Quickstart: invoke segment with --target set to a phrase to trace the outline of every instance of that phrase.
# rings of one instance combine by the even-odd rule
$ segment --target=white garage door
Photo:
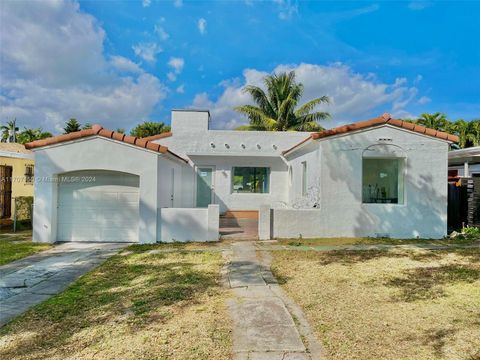
[[[134,175],[122,173],[105,171],[83,171],[64,174],[59,184],[57,217],[58,221],[57,236],[58,241],[84,241],[107,242],[138,242],[139,212],[139,177]]]

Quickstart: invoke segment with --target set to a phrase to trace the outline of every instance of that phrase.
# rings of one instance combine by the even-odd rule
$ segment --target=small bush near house
[[[479,227],[467,226],[468,227],[464,228],[463,234],[467,239],[476,240],[480,240],[480,229]]]

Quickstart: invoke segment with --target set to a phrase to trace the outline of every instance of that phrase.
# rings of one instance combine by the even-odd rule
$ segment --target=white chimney
[[[193,134],[201,132],[207,132],[209,128],[210,115],[208,110],[172,110],[171,126],[171,130],[174,136],[185,133]]]

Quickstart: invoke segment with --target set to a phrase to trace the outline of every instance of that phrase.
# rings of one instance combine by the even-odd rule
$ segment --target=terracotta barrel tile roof
[[[458,136],[429,128],[402,120],[396,119],[392,119],[390,114],[386,113],[381,116],[376,118],[375,118],[326,130],[316,133],[311,134],[310,137],[282,153],[285,154],[298,147],[307,141],[311,139],[315,140],[346,133],[354,131],[387,124],[419,133],[430,136],[453,142],[458,142],[459,140]]]
[[[167,147],[152,142],[148,139],[154,137],[144,138],[139,138],[127,135],[103,128],[100,124],[96,124],[91,127],[93,128],[56,136],[40,140],[38,140],[25,144],[25,149],[32,149],[47,146],[91,136],[99,136],[112,139],[123,142],[163,154],[170,154],[186,162],[189,162],[187,160],[170,151]]]

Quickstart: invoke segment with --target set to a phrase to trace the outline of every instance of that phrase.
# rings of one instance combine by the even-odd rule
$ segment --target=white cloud
[[[132,48],[134,51],[135,55],[136,55],[148,62],[152,63],[156,61],[156,56],[157,54],[162,52],[163,50],[157,43],[149,42],[147,43],[140,43],[136,45],[132,46]]]
[[[430,98],[426,96],[423,96],[419,98],[418,103],[418,104],[423,105],[428,103],[431,102],[431,98]]]
[[[137,63],[135,63],[129,59],[122,56],[112,56],[110,60],[110,64],[117,69],[121,71],[133,73],[142,73],[143,71]]]
[[[168,75],[167,76],[168,80],[172,81],[172,82],[176,80],[177,78],[175,74],[176,73],[170,72],[166,74]]]
[[[318,109],[330,112],[333,118],[323,123],[326,128],[346,123],[355,122],[373,116],[377,116],[386,111],[391,111],[397,114],[405,111],[405,107],[414,100],[418,90],[414,86],[410,87],[402,77],[389,84],[378,80],[374,74],[362,74],[356,73],[349,67],[340,63],[328,65],[302,64],[296,65],[278,65],[273,72],[290,71],[295,71],[297,81],[304,84],[304,95],[302,101],[305,102],[323,95],[329,96],[331,101],[330,105],[323,105]],[[219,85],[223,87],[223,93],[216,99],[210,98],[206,92],[195,95],[192,105],[193,107],[210,109],[214,128],[233,128],[247,122],[246,118],[232,109],[236,106],[251,103],[250,97],[241,90],[247,84],[263,86],[262,79],[268,73],[252,69],[246,69],[243,73],[243,78],[224,81]]]
[[[41,1],[43,2],[4,2],[0,14],[0,21],[2,28],[0,35],[2,66],[0,66],[0,119],[16,117],[21,126],[42,127],[47,130],[60,130],[68,118],[75,117],[82,122],[99,122],[111,128],[128,127],[135,121],[146,119],[155,107],[166,95],[166,89],[155,76],[143,72],[137,64],[122,56],[105,57],[103,44],[106,36],[104,31],[94,17],[81,11],[77,2],[67,2]]]
[[[394,83],[393,86],[396,87],[406,84],[409,81],[404,77],[400,78],[396,78]]]
[[[174,0],[174,2],[173,3],[175,7],[179,8],[183,6],[183,0]]]
[[[142,0],[142,6],[145,7],[149,7],[151,4],[151,0]]]
[[[165,31],[163,27],[158,25],[155,25],[154,27],[154,31],[159,37],[163,42],[169,38],[169,34]]]
[[[198,28],[200,32],[202,35],[206,33],[206,29],[207,23],[206,19],[202,18],[201,17],[198,21]]]
[[[298,15],[298,2],[295,0],[276,0],[272,1],[276,4],[279,19],[284,20],[288,20],[292,18],[294,16]]]
[[[176,74],[180,74],[182,71],[185,63],[183,58],[175,57],[171,57],[168,63],[168,67],[169,66],[173,69]]]
[[[182,85],[181,85],[176,88],[176,92],[179,93],[183,94],[185,91],[185,87],[183,83]]]
[[[421,74],[418,74],[415,78],[413,82],[414,84],[415,85],[416,85],[422,81],[423,77]]]

